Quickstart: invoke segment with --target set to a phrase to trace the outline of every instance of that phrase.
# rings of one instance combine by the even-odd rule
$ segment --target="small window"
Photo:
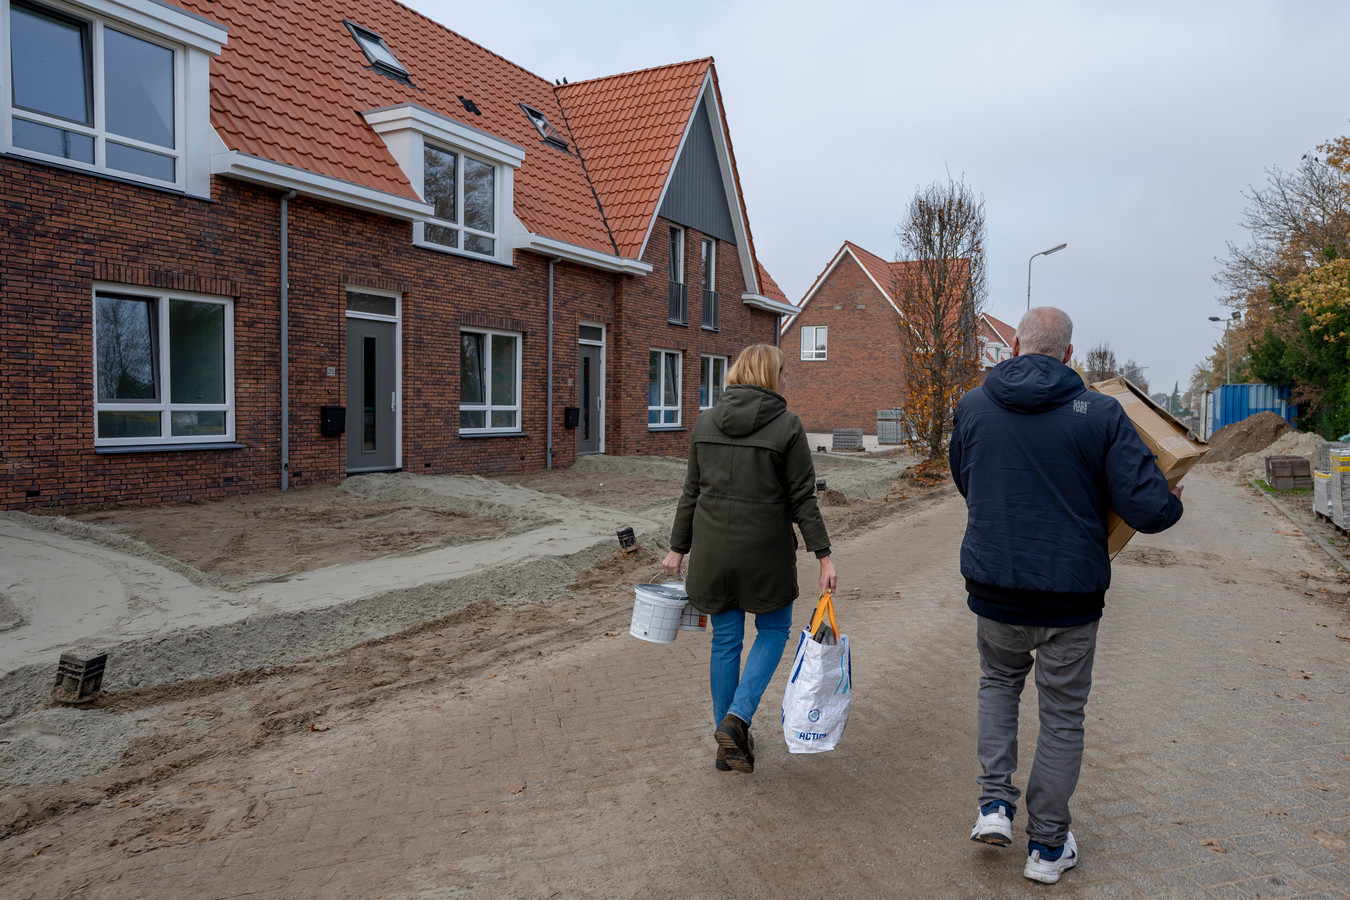
[[[727,365],[727,358],[719,356],[702,356],[700,387],[700,409],[704,410],[715,406],[719,401],[725,388]]]
[[[652,349],[649,354],[648,427],[672,427],[681,425],[681,374],[682,354],[678,351]]]
[[[604,328],[600,326],[581,324],[578,329],[579,342],[591,344],[604,344]]]
[[[520,382],[521,378],[521,336],[515,333],[491,331],[463,330],[461,334],[461,380],[460,433],[519,432],[521,419]]]
[[[713,239],[703,238],[702,245],[703,280],[702,305],[702,325],[705,329],[717,330],[719,321],[718,296],[716,289],[716,245]]]
[[[801,360],[827,360],[827,326],[803,326],[801,330]]]
[[[406,83],[410,82],[409,72],[394,55],[382,37],[377,33],[344,19],[344,23],[354,37],[363,53],[374,68],[384,74]]]
[[[423,225],[422,239],[427,243],[485,256],[496,256],[496,167],[488,163],[426,142],[423,151],[423,194],[425,201],[433,206],[435,214]]]
[[[95,404],[96,445],[220,442],[234,439],[232,364],[232,304],[224,299],[100,289],[94,296]]]
[[[568,143],[552,126],[544,113],[521,102],[520,106],[531,123],[546,142],[564,151],[570,152]]]

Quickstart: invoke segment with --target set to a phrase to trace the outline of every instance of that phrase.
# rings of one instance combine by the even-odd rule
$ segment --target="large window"
[[[715,240],[708,238],[703,238],[702,245],[703,280],[702,305],[702,327],[712,330],[718,329],[718,295],[716,291],[716,249]]]
[[[521,419],[520,383],[521,377],[520,334],[493,331],[463,330],[461,334],[461,381],[460,428],[462,433],[519,432]]]
[[[427,243],[487,256],[496,256],[496,167],[467,155],[426,143],[423,152],[424,199],[434,207],[434,216],[424,225],[423,240]]]
[[[94,296],[95,400],[96,445],[216,442],[234,439],[233,389],[232,304],[228,300],[185,295],[143,293],[135,290],[99,289]]]
[[[719,356],[703,356],[701,360],[700,395],[700,409],[707,409],[715,406],[721,398],[726,382],[727,358]]]
[[[648,427],[677,426],[681,424],[681,370],[682,354],[678,351],[652,349],[649,354]]]
[[[827,326],[804,326],[800,329],[801,339],[801,350],[800,359],[805,360],[825,360],[827,356]]]
[[[10,0],[8,26],[12,89],[8,100],[12,148],[17,151],[138,180],[177,186],[183,183],[183,65],[181,48],[161,43],[124,26],[83,17],[23,0]]]
[[[677,324],[687,324],[688,316],[687,286],[685,282],[684,267],[684,229],[672,226],[670,230],[669,265],[669,307],[668,318],[670,322]]]

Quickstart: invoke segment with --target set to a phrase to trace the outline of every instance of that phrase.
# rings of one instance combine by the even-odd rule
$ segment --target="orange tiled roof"
[[[521,101],[541,111],[560,127],[562,115],[550,83],[392,0],[180,0],[177,5],[228,27],[228,39],[219,58],[211,62],[211,122],[229,149],[406,198],[418,196],[378,135],[364,121],[361,112],[411,103],[525,148],[527,156],[514,176],[514,212],[529,231],[612,255],[615,249],[578,157],[545,145],[518,105]],[[343,22],[345,18],[380,34],[411,75],[414,88],[373,71]],[[482,115],[467,112],[458,97],[473,101]]]
[[[759,294],[786,303],[791,303],[779,286],[760,262],[756,260],[756,271],[759,282]]]
[[[1012,326],[987,313],[981,315],[982,320],[987,322],[996,339],[1007,346],[1011,346],[1012,340],[1016,334],[1016,329]]]
[[[567,84],[556,89],[559,102],[566,111],[568,127],[584,155],[589,174],[620,255],[634,259],[640,254],[698,98],[713,60],[703,59]]]

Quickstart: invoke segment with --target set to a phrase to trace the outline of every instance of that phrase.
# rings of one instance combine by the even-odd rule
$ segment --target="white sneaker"
[[[1054,884],[1059,880],[1062,873],[1075,866],[1078,860],[1076,842],[1071,832],[1069,832],[1057,858],[1053,860],[1044,858],[1040,849],[1031,849],[1023,873],[1026,878],[1048,884]]]
[[[1008,807],[999,802],[994,802],[980,808],[979,815],[971,834],[971,840],[1002,847],[1010,844],[1012,839],[1011,826],[1011,818],[1007,813]]]

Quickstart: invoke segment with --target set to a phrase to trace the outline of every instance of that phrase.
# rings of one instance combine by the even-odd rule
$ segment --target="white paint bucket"
[[[674,642],[688,600],[682,584],[648,584],[637,585],[630,635],[645,641],[665,644]]]

